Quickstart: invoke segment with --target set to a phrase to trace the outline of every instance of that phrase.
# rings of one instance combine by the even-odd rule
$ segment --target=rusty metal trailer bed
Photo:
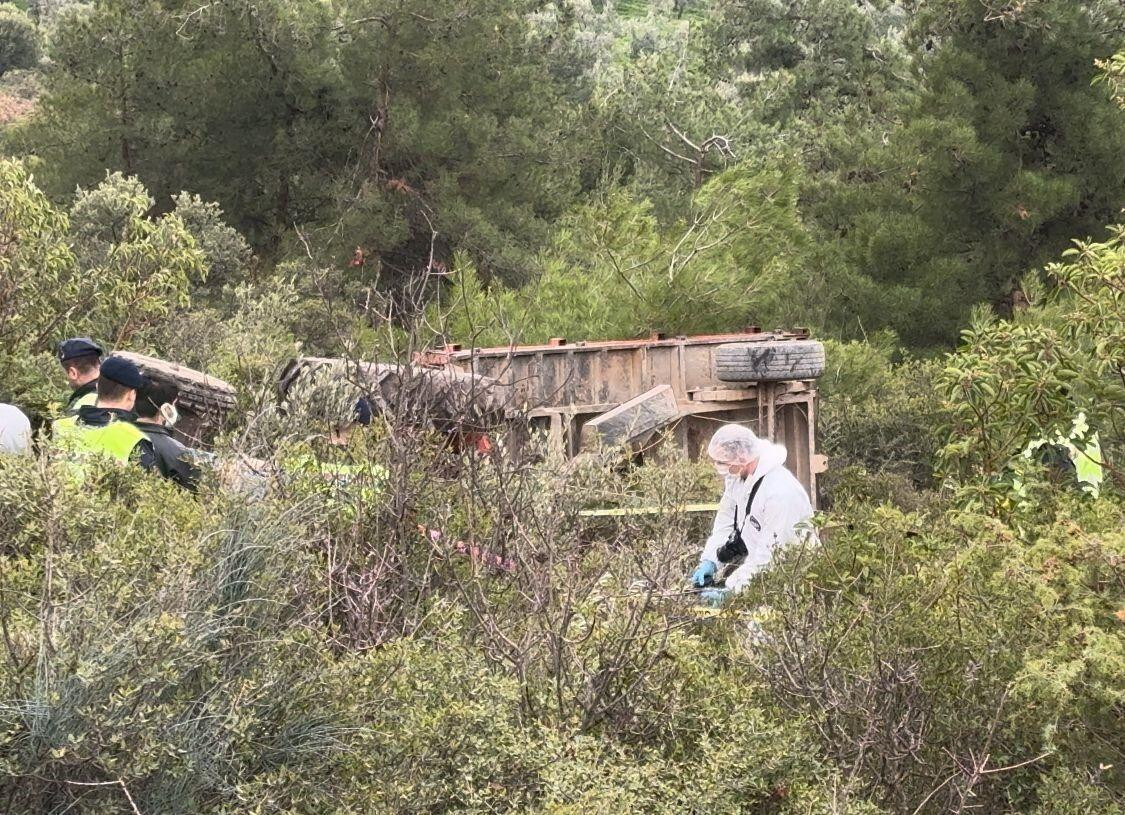
[[[432,367],[449,366],[508,385],[512,390],[509,404],[527,414],[568,457],[579,453],[590,437],[582,428],[626,403],[651,394],[653,401],[674,399],[675,417],[657,437],[656,447],[645,449],[648,455],[671,443],[693,459],[699,457],[717,426],[727,422],[745,423],[759,434],[783,443],[789,451],[788,465],[816,501],[816,476],[826,468],[826,459],[816,452],[816,375],[804,378],[763,380],[731,382],[720,379],[721,360],[731,360],[731,351],[785,350],[807,340],[807,332],[761,332],[753,329],[738,334],[668,337],[658,334],[640,340],[572,342],[559,338],[545,344],[489,348],[464,348],[455,344],[416,355],[415,363]]]

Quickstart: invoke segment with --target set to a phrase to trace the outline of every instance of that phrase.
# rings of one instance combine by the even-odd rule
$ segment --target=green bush
[[[735,665],[724,671],[717,646],[728,639],[685,630],[677,607],[657,608],[645,592],[631,597],[603,578],[606,567],[626,576],[634,566],[633,555],[599,544],[592,553],[579,537],[567,492],[551,496],[563,514],[529,540],[510,539],[522,571],[502,579],[467,562],[441,562],[416,534],[397,537],[382,507],[333,519],[341,507],[298,485],[253,500],[206,490],[196,499],[162,481],[106,463],[92,466],[79,492],[68,462],[0,460],[0,498],[14,509],[0,521],[0,611],[8,670],[0,674],[0,793],[15,811],[129,812],[130,800],[143,812],[564,812],[595,805],[602,811],[683,811],[704,802],[710,811],[736,813],[750,802],[788,801],[794,812],[823,797],[817,782],[833,773],[812,755],[800,724],[775,721],[744,696],[753,681]],[[345,609],[333,596],[351,591],[336,554],[349,545],[353,566],[404,559],[385,591],[406,583],[399,622],[416,613],[406,636],[384,637],[377,647],[341,649],[335,617]],[[412,517],[431,520],[458,507],[447,490],[407,493]],[[423,472],[445,453],[436,447],[408,452],[402,463]],[[459,514],[444,521],[484,533],[489,523]],[[556,564],[536,564],[547,551],[556,552]],[[536,508],[521,507],[522,527]],[[523,476],[542,484],[546,471]],[[510,481],[490,489],[520,490]]]
[[[3,461],[3,503],[15,509],[3,521],[10,542],[0,555],[8,669],[3,675],[4,712],[0,726],[6,799],[15,811],[49,811],[69,805],[93,812],[122,811],[128,795],[143,811],[184,812],[216,811],[222,803],[237,800],[237,790],[280,765],[326,768],[348,738],[346,699],[331,693],[332,662],[310,637],[306,610],[293,600],[311,564],[298,547],[300,525],[288,516],[215,498],[198,503],[166,482],[109,466],[96,468],[79,491],[65,460],[46,467]]]
[[[176,213],[151,216],[154,200],[137,180],[115,172],[93,189],[78,191],[68,215],[48,202],[23,163],[0,161],[0,228],[11,246],[0,259],[0,329],[0,377],[6,397],[33,413],[46,414],[62,395],[62,382],[52,355],[56,343],[65,336],[90,335],[110,346],[162,353],[189,363],[201,360],[216,344],[223,373],[242,371],[245,378],[260,378],[260,368],[275,365],[279,355],[294,344],[279,323],[295,306],[273,291],[273,299],[234,292],[236,319],[203,310],[195,319],[209,321],[210,331],[223,335],[211,345],[198,343],[181,324],[194,322],[181,316],[219,253],[231,263],[229,251],[216,249],[217,242],[230,249],[230,236],[215,223],[215,210],[201,208],[210,221],[192,220],[204,240],[203,247]],[[199,216],[197,200],[180,203]]]
[[[829,456],[830,468],[824,480],[824,490],[831,498],[885,499],[908,505],[918,501],[917,490],[934,486],[933,476],[940,439],[938,428],[942,409],[934,380],[940,366],[932,361],[910,359],[895,363],[896,349],[893,334],[867,342],[826,341],[826,372],[819,382],[822,399],[818,426],[821,450]]]
[[[1100,433],[1109,477],[1120,479],[1118,461],[1125,445],[1125,299],[1125,226],[1114,226],[1105,242],[1079,242],[1064,254],[1063,261],[1047,267],[1048,290],[1031,278],[1024,287],[1033,297],[1032,307],[1006,321],[978,310],[972,325],[963,333],[964,346],[948,358],[938,382],[947,418],[947,441],[940,453],[941,468],[951,479],[988,504],[1011,504],[1010,466],[1031,440],[1068,432],[1079,411],[1085,413],[1091,426]]]
[[[206,258],[208,287],[217,287],[227,284],[237,284],[244,279],[253,261],[253,254],[248,244],[241,234],[223,221],[223,211],[216,203],[203,201],[200,197],[184,191],[175,197],[175,213],[195,239],[197,245]]]
[[[222,379],[236,387],[241,409],[256,408],[273,401],[276,389],[275,377],[282,362],[297,355],[299,344],[292,329],[300,315],[302,304],[293,281],[277,276],[258,284],[244,283],[227,287],[208,304],[195,302],[174,312],[172,316],[147,336],[152,351]]]
[[[10,3],[1,3],[0,8],[0,75],[14,69],[25,69],[33,67],[37,63],[39,52],[39,36],[35,25],[25,11]]]
[[[756,587],[745,603],[768,602],[767,638],[750,657],[764,677],[763,690],[788,715],[806,717],[834,764],[857,779],[858,789],[895,812],[912,811],[927,799],[933,812],[962,812],[970,803],[987,811],[1026,811],[1041,797],[1103,801],[1105,813],[1121,779],[1114,756],[1123,747],[1118,725],[1125,657],[1117,618],[1120,568],[1125,547],[1122,507],[1105,500],[1096,506],[1074,505],[1048,526],[1021,536],[997,520],[947,507],[916,514],[861,505],[834,519],[820,550],[794,552]],[[1067,768],[1090,784],[1060,785],[1051,768]]]
[[[515,813],[845,812],[854,813],[1016,811],[1113,813],[1123,653],[1119,636],[1120,564],[1125,556],[1125,514],[1116,500],[1057,504],[1054,515],[1028,529],[933,499],[919,513],[849,501],[830,518],[819,549],[792,549],[725,613],[702,615],[678,592],[700,544],[684,516],[633,516],[594,526],[578,514],[591,500],[628,500],[637,489],[659,504],[676,504],[699,488],[697,468],[672,464],[624,479],[601,460],[531,463],[460,456],[434,434],[393,426],[363,435],[346,451],[328,451],[304,428],[258,414],[247,423],[282,447],[296,440],[327,461],[344,454],[361,472],[382,471],[378,489],[360,478],[341,490],[284,472],[250,495],[209,484],[197,498],[153,477],[107,464],[93,466],[80,490],[65,460],[0,460],[0,614],[0,796],[15,811],[132,812],[234,813],[404,812]],[[419,532],[421,525],[509,559],[503,570]],[[850,392],[874,399],[886,387],[857,368]],[[858,360],[881,354],[853,347]]]
[[[444,454],[438,446],[399,452],[379,444],[370,453],[393,471],[410,471],[395,495],[409,515],[505,549],[520,565],[515,574],[496,574],[423,545],[379,505],[348,513],[297,483],[254,503],[212,492],[193,500],[158,480],[110,467],[97,470],[83,493],[69,492],[65,469],[9,460],[0,472],[5,506],[0,586],[9,665],[0,694],[6,700],[0,754],[15,807],[72,806],[79,812],[126,811],[125,789],[143,811],[629,812],[821,811],[912,812],[933,789],[932,811],[954,811],[968,800],[991,808],[1059,812],[1089,801],[1110,812],[1115,724],[1125,659],[1117,632],[1115,564],[1125,557],[1122,510],[1111,502],[1079,507],[1027,539],[987,517],[941,508],[919,516],[859,506],[836,518],[819,551],[795,551],[724,618],[698,618],[677,602],[625,588],[645,568],[658,586],[676,585],[690,553],[678,528],[656,520],[629,522],[618,538],[587,538],[576,523],[576,491],[548,467],[426,487]],[[383,637],[378,647],[341,650],[335,617],[346,609],[332,594],[359,591],[338,568],[342,550],[354,566],[401,563],[380,586],[400,612],[382,618],[410,635]],[[766,641],[748,636],[742,610],[767,602]],[[492,506],[502,491],[518,520],[500,524]],[[1063,766],[1090,782],[1064,784]],[[510,503],[519,494],[538,496],[531,506]]]

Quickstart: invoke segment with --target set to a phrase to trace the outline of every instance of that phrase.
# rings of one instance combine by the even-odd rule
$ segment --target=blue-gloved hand
[[[691,576],[691,582],[695,587],[702,588],[712,583],[718,567],[716,563],[710,560],[702,560]]]
[[[701,592],[699,596],[701,604],[714,608],[718,608],[724,605],[729,597],[730,589],[710,588]]]

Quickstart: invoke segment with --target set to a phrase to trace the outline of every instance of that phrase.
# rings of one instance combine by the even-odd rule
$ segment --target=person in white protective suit
[[[720,428],[711,439],[707,452],[725,485],[724,491],[711,533],[704,546],[699,565],[691,576],[692,583],[701,590],[700,601],[713,606],[723,605],[730,593],[740,591],[753,576],[768,566],[775,551],[805,535],[815,535],[809,522],[813,514],[812,504],[802,484],[784,465],[787,455],[786,447],[758,437],[745,426],[729,424]],[[713,582],[721,566],[744,556],[744,561],[726,579],[724,588],[713,587]]]
[[[12,405],[0,403],[0,453],[5,453],[26,455],[31,453],[32,431],[29,419],[20,409]]]

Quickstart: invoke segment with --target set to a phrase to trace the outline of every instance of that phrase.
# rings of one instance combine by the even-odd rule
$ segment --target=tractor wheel
[[[715,353],[716,374],[719,380],[727,382],[777,381],[815,379],[823,373],[825,366],[825,353],[823,345],[819,342],[810,340],[750,342],[724,344],[718,347]]]

